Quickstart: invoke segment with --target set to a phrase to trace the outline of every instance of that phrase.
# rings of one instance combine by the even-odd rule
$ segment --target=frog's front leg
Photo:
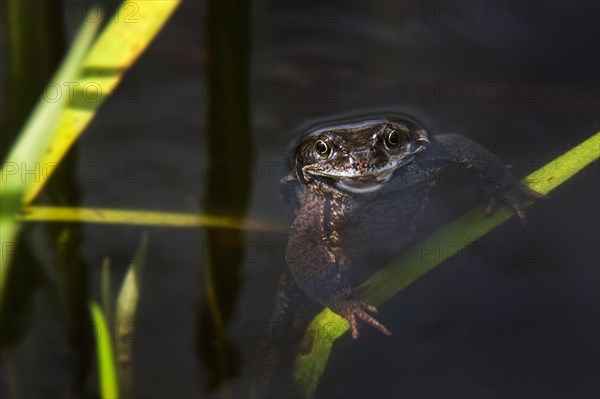
[[[522,204],[523,200],[527,198],[546,198],[546,196],[530,189],[516,180],[510,167],[506,166],[498,157],[482,146],[459,134],[446,134],[436,136],[432,141],[432,151],[425,151],[425,162],[435,165],[441,165],[450,163],[459,164],[472,171],[476,181],[487,200],[486,214],[491,214],[499,203],[503,203],[511,207],[521,221],[525,224],[525,215]]]
[[[285,256],[291,272],[298,285],[303,291],[322,305],[328,307],[333,311],[347,319],[350,325],[352,336],[356,340],[359,336],[358,328],[360,321],[370,325],[387,335],[391,334],[389,330],[376,320],[372,315],[377,313],[377,309],[356,299],[355,294],[347,280],[344,274],[344,267],[347,261],[345,255],[340,249],[335,247],[335,229],[330,227],[335,224],[330,217],[323,215],[330,210],[318,200],[311,204],[302,206],[298,211],[291,229]]]

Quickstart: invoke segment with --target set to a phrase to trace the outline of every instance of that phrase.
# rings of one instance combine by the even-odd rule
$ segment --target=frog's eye
[[[332,148],[329,144],[322,140],[317,140],[314,145],[314,149],[317,154],[322,158],[326,158],[330,156],[332,152]]]
[[[402,139],[401,135],[398,131],[394,129],[388,128],[385,133],[384,140],[385,144],[387,148],[392,148],[396,147],[401,144]]]

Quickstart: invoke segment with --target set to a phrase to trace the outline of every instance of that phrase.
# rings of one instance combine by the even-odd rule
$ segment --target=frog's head
[[[297,147],[295,153],[295,162],[297,178],[306,185],[316,181],[349,193],[365,193],[378,190],[383,184],[389,180],[397,169],[413,160],[414,156],[425,149],[428,142],[426,130],[410,121],[369,120],[357,123],[325,127],[309,132]]]

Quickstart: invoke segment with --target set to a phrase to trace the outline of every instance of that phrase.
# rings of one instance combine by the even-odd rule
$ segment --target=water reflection
[[[244,7],[227,12],[233,23],[219,28],[249,32],[230,45],[232,61],[220,70],[221,74],[251,71],[249,76],[237,76],[233,88],[213,90],[220,111],[203,109],[213,98],[206,79],[209,56],[202,26],[209,21],[206,2],[185,2],[121,84],[135,89],[126,101],[110,98],[81,140],[77,161],[99,165],[103,176],[93,181],[78,177],[82,192],[79,203],[90,206],[194,212],[201,197],[202,211],[219,212],[286,225],[292,219],[278,198],[280,176],[285,173],[285,153],[297,126],[332,114],[391,108],[422,120],[434,133],[457,132],[485,145],[506,160],[526,173],[598,130],[598,9],[594,2],[496,2],[504,13],[497,21],[486,20],[473,2],[454,2],[464,17],[441,12],[442,2],[295,2],[291,3],[253,2],[250,11],[252,28],[235,22]],[[534,241],[537,257],[526,265],[506,256],[492,264],[479,256],[460,258],[420,281],[381,309],[382,317],[394,322],[387,327],[401,334],[393,344],[366,330],[360,342],[339,341],[317,394],[323,396],[490,396],[589,396],[597,384],[597,242],[597,170],[589,170],[541,207],[532,207],[525,231],[515,222],[488,237],[503,248]],[[242,398],[250,391],[262,334],[256,335],[271,317],[279,277],[285,269],[282,253],[287,237],[283,234],[223,231],[207,232],[161,228],[153,229],[137,323],[139,333],[134,344],[135,390],[139,397],[211,396],[203,390],[239,373],[223,385]],[[16,374],[30,378],[25,393],[41,397],[67,392],[65,372],[71,368],[63,349],[28,339],[17,349]],[[138,228],[107,226],[84,226],[86,240],[107,249],[139,240]],[[490,323],[512,333],[514,325],[536,326],[532,340],[490,342],[469,339],[470,325],[482,328]],[[439,223],[470,204],[471,191],[444,196],[453,187],[443,186],[427,223]],[[252,179],[245,179],[237,165],[230,174],[209,166],[223,161],[229,168],[232,157],[236,163],[256,165]],[[221,312],[211,312],[203,273],[211,270]],[[465,327],[463,339],[453,343],[435,332],[455,323]],[[40,269],[24,259],[22,287],[33,287]],[[213,315],[222,313],[225,326],[224,341],[214,345],[218,332]],[[125,164],[137,167],[125,180],[113,177]],[[98,277],[97,262],[88,262],[93,286]],[[114,264],[128,264],[130,254],[119,254]],[[208,369],[198,366],[195,342]],[[48,304],[33,302],[38,318]],[[515,21],[512,14],[515,7],[525,13]],[[468,7],[476,7],[472,20],[468,18]],[[53,311],[46,318],[61,320]],[[213,267],[204,269],[207,256]],[[197,309],[199,295],[204,303]]]

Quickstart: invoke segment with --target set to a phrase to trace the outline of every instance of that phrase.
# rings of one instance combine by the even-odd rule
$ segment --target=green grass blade
[[[116,209],[43,206],[27,206],[22,209],[19,220],[26,222],[72,222],[87,223],[120,224],[147,226],[191,228],[208,227],[218,227],[234,229],[287,233],[289,226],[277,225],[272,225],[255,220],[225,216],[149,211],[120,210]]]
[[[20,223],[17,218],[18,213],[26,194],[36,183],[39,178],[38,171],[41,167],[41,159],[53,140],[52,127],[56,125],[65,106],[68,96],[61,96],[57,102],[46,101],[41,98],[38,102],[31,116],[23,128],[16,143],[12,147],[0,171],[0,248],[3,255],[0,261],[0,298],[3,297],[4,288],[14,242],[20,229]],[[82,61],[95,36],[99,23],[93,23],[86,19],[76,36],[74,41],[64,61],[51,81],[59,85],[75,81]],[[31,170],[37,171],[33,173],[22,173]]]
[[[111,332],[100,307],[94,301],[89,304],[93,323],[96,328],[96,341],[101,398],[106,399],[115,399],[119,398],[119,389],[115,365],[113,348],[111,343],[112,337]]]
[[[142,239],[122,284],[116,304],[116,311],[115,320],[118,324],[119,328],[124,327],[133,323],[138,302],[141,284],[140,283],[143,270],[146,260],[146,256],[148,244],[148,238],[146,233],[144,233]]]
[[[370,278],[361,286],[366,293],[360,298],[369,304],[380,305],[448,258],[512,217],[513,213],[507,208],[498,209],[492,216],[486,218],[483,207],[477,207],[442,228],[418,245],[422,248],[444,248],[425,258],[419,253],[408,254],[386,266]],[[305,397],[312,397],[316,389],[321,376],[325,369],[333,343],[350,328],[345,319],[326,309],[311,321],[304,338],[308,349],[306,354],[297,355],[295,367],[295,379]],[[524,184],[536,191],[546,194],[558,187],[600,157],[600,131],[593,136],[529,175],[524,180]]]
[[[135,316],[141,288],[141,280],[143,271],[146,261],[146,257],[148,245],[148,235],[144,233],[139,246],[130,265],[121,287],[116,304],[116,313],[115,317],[117,332],[116,351],[118,362],[118,370],[124,396],[129,397],[133,397],[133,371],[132,367],[133,355],[133,339],[135,332]]]

